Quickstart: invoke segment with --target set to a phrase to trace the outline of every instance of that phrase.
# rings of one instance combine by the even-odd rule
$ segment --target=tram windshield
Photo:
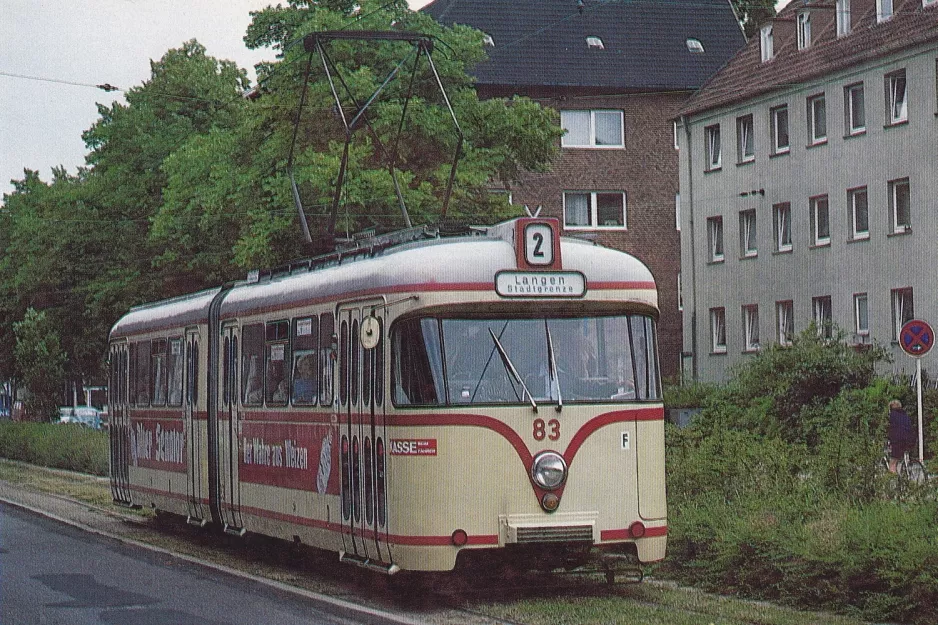
[[[657,400],[661,397],[654,321],[645,314],[578,318],[477,319],[423,317],[399,322],[392,331],[393,398],[396,405],[551,404],[612,402]]]

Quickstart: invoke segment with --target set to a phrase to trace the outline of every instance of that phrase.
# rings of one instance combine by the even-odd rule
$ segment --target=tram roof
[[[352,256],[314,269],[304,266],[280,273],[272,272],[257,280],[237,282],[224,297],[221,310],[222,318],[288,308],[305,303],[313,304],[387,294],[427,291],[484,291],[490,288],[494,298],[494,277],[497,272],[517,270],[516,250],[510,241],[489,234],[429,239],[401,244],[366,255]],[[587,285],[601,285],[605,288],[630,288],[642,291],[654,290],[654,279],[647,267],[634,256],[586,241],[563,237],[561,241],[561,256],[564,272],[580,272],[586,277]],[[207,322],[209,305],[220,291],[219,287],[185,296],[135,307],[117,322],[112,330],[112,338],[136,334],[163,327],[180,327]],[[656,296],[640,296],[635,300],[656,307]]]

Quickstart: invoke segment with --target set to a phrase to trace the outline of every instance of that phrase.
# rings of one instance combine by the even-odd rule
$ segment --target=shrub
[[[0,422],[0,457],[56,468],[104,476],[108,475],[108,437],[107,432],[93,430],[74,425],[20,422]]]

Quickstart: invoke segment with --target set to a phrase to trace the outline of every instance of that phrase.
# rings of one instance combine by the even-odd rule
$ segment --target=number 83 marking
[[[561,425],[558,419],[551,419],[546,422],[542,419],[538,418],[533,423],[533,436],[536,441],[541,441],[547,438],[552,441],[557,441],[560,437],[560,433]]]

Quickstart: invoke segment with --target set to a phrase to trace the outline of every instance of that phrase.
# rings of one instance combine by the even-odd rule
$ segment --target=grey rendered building
[[[789,4],[684,106],[679,116],[684,348],[682,366],[685,377],[711,382],[726,378],[730,367],[770,342],[785,344],[814,321],[822,333],[833,325],[846,331],[848,342],[861,347],[875,342],[890,348],[896,369],[914,372],[914,361],[900,350],[896,335],[904,322],[914,317],[938,325],[938,0],[811,0]],[[934,350],[922,361],[925,369],[938,374],[938,350]]]

